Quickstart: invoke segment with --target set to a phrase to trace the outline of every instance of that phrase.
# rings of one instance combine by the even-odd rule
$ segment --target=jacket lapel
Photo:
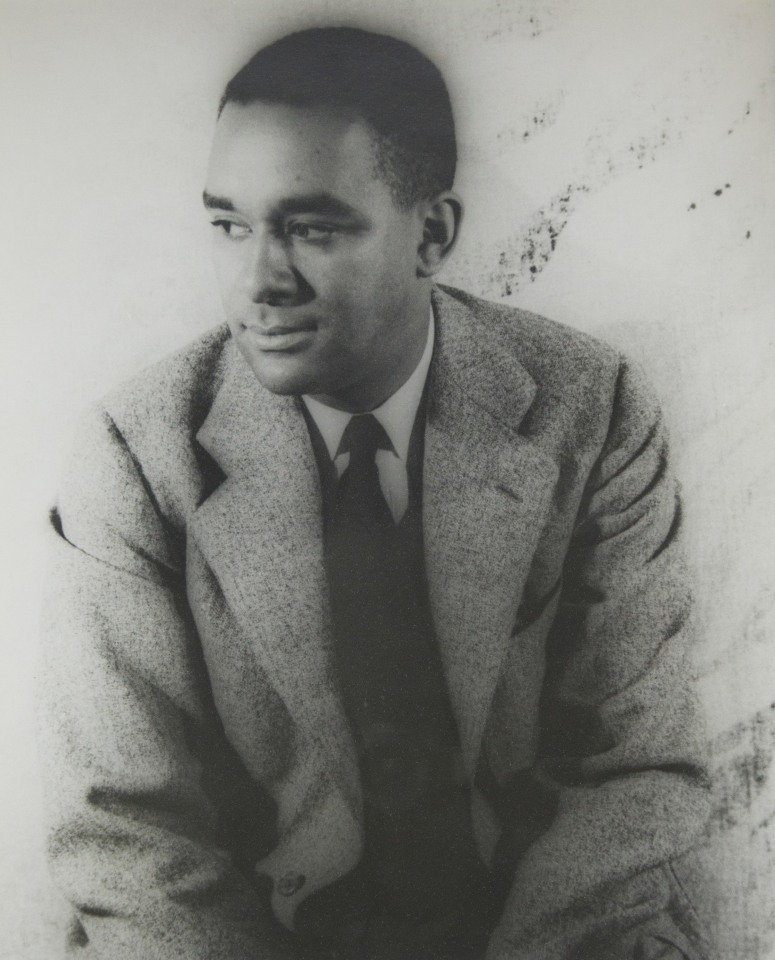
[[[487,327],[473,318],[465,306],[440,290],[434,293],[434,308],[437,318],[437,347],[431,369],[425,443],[423,491],[423,522],[430,600],[452,706],[457,720],[463,756],[469,778],[474,777],[487,716],[507,645],[515,624],[522,592],[548,506],[558,467],[517,430],[534,397],[535,384],[524,369],[496,341],[489,345]]]
[[[317,740],[330,764],[330,768],[357,819],[361,805],[354,746],[338,695],[324,564],[319,478],[304,419],[294,399],[276,396],[262,388],[232,342],[227,346],[225,378],[197,438],[227,476],[225,480],[199,508],[192,521],[192,533],[211,567],[234,614],[292,716]]]

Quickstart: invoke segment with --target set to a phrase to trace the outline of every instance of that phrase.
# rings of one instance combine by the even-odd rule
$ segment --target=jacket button
[[[282,896],[287,897],[291,896],[301,889],[306,881],[305,875],[295,872],[287,872],[277,880],[277,892]]]

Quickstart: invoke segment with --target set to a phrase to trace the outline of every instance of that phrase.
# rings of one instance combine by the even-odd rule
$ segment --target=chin
[[[317,381],[311,376],[309,371],[300,368],[298,364],[288,362],[289,358],[271,358],[261,357],[258,361],[248,358],[248,362],[260,384],[271,393],[279,395],[299,395],[315,392]]]
[[[286,375],[267,374],[263,372],[254,371],[261,386],[270,392],[277,395],[300,395],[309,393],[314,389],[305,378],[297,377]]]

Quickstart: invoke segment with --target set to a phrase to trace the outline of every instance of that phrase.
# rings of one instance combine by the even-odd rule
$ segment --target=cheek
[[[373,297],[374,272],[373,265],[368,258],[348,252],[347,255],[329,257],[324,260],[316,257],[298,258],[295,264],[296,269],[315,293],[315,299],[324,311],[341,326],[347,317],[358,312],[364,303]]]
[[[401,231],[396,230],[395,234],[387,239],[380,253],[378,261],[377,281],[387,297],[394,302],[406,299],[416,280],[417,250],[413,242],[413,236],[405,230]]]
[[[415,262],[414,253],[405,242],[382,237],[358,250],[351,250],[316,274],[312,263],[307,278],[319,292],[326,290],[331,298],[361,306],[365,304],[372,307],[404,300],[415,275]]]

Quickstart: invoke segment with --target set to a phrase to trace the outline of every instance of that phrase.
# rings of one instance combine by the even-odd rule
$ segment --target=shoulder
[[[453,287],[438,286],[445,300],[454,302],[465,309],[476,326],[475,335],[484,339],[520,363],[539,387],[556,381],[568,385],[580,379],[616,378],[620,366],[624,359],[616,350],[598,339],[568,325],[510,305],[489,301]]]
[[[491,302],[453,288],[440,286],[438,304],[460,333],[454,339],[474,345],[468,349],[485,362],[502,395],[513,391],[513,385],[528,382],[531,399],[519,431],[540,441],[553,458],[591,461],[604,451],[636,449],[654,435],[665,436],[661,406],[640,366],[609,345],[581,331],[539,315],[507,305]],[[464,364],[467,371],[477,370],[477,363]]]
[[[114,518],[128,513],[145,514],[147,497],[157,511],[176,524],[182,524],[202,497],[209,481],[195,437],[208,414],[234,349],[226,324],[210,330],[189,345],[140,372],[93,405],[81,419],[60,487],[59,504],[69,517],[114,513]]]
[[[630,365],[627,359],[609,345],[579,330],[531,312],[508,305],[488,301],[451,287],[440,287],[438,303],[442,310],[463,333],[455,339],[472,345],[464,348],[486,359],[502,382],[507,376],[512,383],[529,382],[532,399],[529,411],[522,424],[522,432],[549,431],[558,442],[572,441],[575,445],[587,439],[593,446],[603,441],[615,408],[621,401],[620,382]]]
[[[226,323],[213,328],[186,346],[142,371],[105,396],[99,405],[122,431],[130,434],[167,432],[171,430],[196,431],[204,420],[222,381],[231,343],[230,334]]]

